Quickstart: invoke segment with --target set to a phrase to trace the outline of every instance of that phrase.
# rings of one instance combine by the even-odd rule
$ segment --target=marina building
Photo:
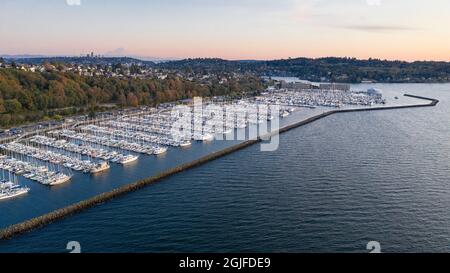
[[[350,84],[334,83],[323,83],[321,84],[320,84],[319,88],[323,90],[331,90],[344,91],[346,92],[351,90],[351,88]]]
[[[295,90],[305,90],[316,89],[319,87],[318,85],[308,81],[300,80],[301,81],[291,82],[281,81],[281,87],[282,89]]]

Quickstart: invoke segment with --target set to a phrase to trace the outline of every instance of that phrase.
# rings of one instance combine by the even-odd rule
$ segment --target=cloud
[[[419,30],[416,28],[406,26],[394,25],[347,25],[345,26],[339,26],[339,28],[358,31],[371,32],[383,33],[390,32],[411,31]]]
[[[372,6],[380,6],[382,3],[382,1],[380,0],[366,0],[367,5]]]
[[[316,6],[318,2],[317,0],[304,0],[302,1],[290,2],[294,5],[293,6],[291,10],[290,18],[294,20],[295,21],[302,21],[307,20],[313,17],[318,17],[315,12],[317,8]]]
[[[66,0],[66,4],[70,6],[81,6],[82,3],[81,0]]]

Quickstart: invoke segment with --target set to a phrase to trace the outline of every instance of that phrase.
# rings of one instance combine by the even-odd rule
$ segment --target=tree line
[[[122,78],[98,76],[83,76],[70,72],[51,71],[47,72],[32,72],[9,68],[0,70],[0,127],[8,127],[30,122],[59,118],[68,115],[82,114],[100,110],[103,104],[114,104],[118,107],[135,107],[143,105],[152,106],[167,102],[171,102],[196,96],[240,96],[263,89],[263,83],[259,78],[248,76],[222,83],[217,79],[205,84],[186,80],[175,75],[170,75],[164,79],[154,78],[144,79]]]
[[[281,76],[298,77],[302,79],[318,82],[327,81],[332,82],[355,83],[360,83],[364,81],[368,81],[390,83],[431,83],[450,82],[450,62],[424,61],[409,62],[403,61],[394,61],[375,59],[361,60],[354,58],[343,58],[330,57],[317,59],[305,58],[301,58],[266,61],[231,61],[219,59],[190,59],[161,63],[156,67],[174,70],[198,73],[235,72],[240,73],[253,73],[260,76]]]

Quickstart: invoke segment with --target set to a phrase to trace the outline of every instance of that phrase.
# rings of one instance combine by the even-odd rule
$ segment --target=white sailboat
[[[27,187],[22,187],[18,185],[14,174],[12,176],[12,182],[11,179],[11,174],[9,171],[8,174],[9,179],[7,181],[3,175],[2,179],[3,178],[1,182],[0,183],[0,200],[3,200],[15,198],[28,193],[31,190]]]

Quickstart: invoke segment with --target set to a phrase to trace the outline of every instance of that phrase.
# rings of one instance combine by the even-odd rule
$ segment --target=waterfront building
[[[308,81],[301,80],[296,82],[291,82],[281,81],[281,87],[282,89],[295,90],[304,90],[317,89],[318,87],[318,85]]]
[[[331,90],[346,91],[346,92],[351,90],[351,88],[350,84],[334,83],[323,83],[318,87],[323,90]]]

